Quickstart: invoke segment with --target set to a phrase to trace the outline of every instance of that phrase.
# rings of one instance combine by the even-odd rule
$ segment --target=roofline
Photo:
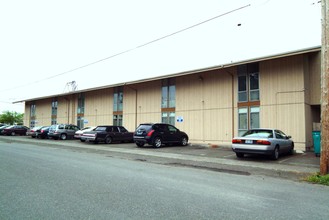
[[[56,94],[47,96],[21,100],[13,102],[13,104],[24,102],[33,101],[50,98],[56,97],[60,97],[70,95],[86,92],[94,91],[121,86],[137,84],[147,82],[165,79],[168,78],[190,75],[197,73],[215,70],[220,69],[227,68],[244,64],[263,61],[285,57],[308,53],[321,51],[321,46],[315,46],[313,47],[297,50],[261,57],[253,58],[245,60],[218,65],[197,69],[170,74],[154,77],[137,80],[114,84],[103,86],[91,88],[65,93]]]

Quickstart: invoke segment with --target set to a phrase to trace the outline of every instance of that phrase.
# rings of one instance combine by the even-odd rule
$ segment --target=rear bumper
[[[232,150],[237,153],[255,154],[271,155],[273,153],[274,149],[274,147],[270,145],[259,145],[241,144],[232,144]]]
[[[151,139],[149,137],[145,137],[135,136],[134,135],[133,140],[135,143],[144,143],[145,144],[146,143],[151,144]]]

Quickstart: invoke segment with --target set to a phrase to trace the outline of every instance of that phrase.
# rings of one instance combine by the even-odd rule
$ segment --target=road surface
[[[108,155],[79,151],[39,145],[0,142],[0,219],[169,219],[329,219],[329,187],[262,176],[232,174],[184,167],[170,166],[118,158]]]

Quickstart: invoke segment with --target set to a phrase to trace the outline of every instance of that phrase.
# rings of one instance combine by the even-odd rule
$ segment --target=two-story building
[[[232,138],[251,128],[265,127],[270,128],[277,128],[292,136],[296,149],[305,150],[313,145],[312,137],[313,123],[320,123],[320,115],[321,47],[315,47],[306,49],[232,63],[215,66],[135,81],[124,82],[117,84],[42,97],[18,101],[25,102],[25,113],[24,124],[31,127],[38,125],[47,125],[59,123],[72,123],[78,126],[108,124],[123,125],[132,132],[140,123],[149,122],[165,122],[173,124],[188,133],[191,143],[220,144],[230,144]]]

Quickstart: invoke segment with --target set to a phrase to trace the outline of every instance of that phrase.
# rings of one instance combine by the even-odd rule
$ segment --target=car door
[[[112,136],[113,140],[120,141],[121,141],[122,138],[118,128],[117,126],[113,126],[112,129]]]
[[[118,127],[119,131],[121,138],[120,136],[121,141],[128,141],[132,139],[132,137],[131,133],[128,132],[124,127],[120,126]]]
[[[290,140],[287,137],[283,132],[279,130],[275,130],[275,133],[276,139],[280,147],[280,151],[287,152],[289,149],[290,144]]]
[[[168,138],[170,142],[179,142],[180,140],[180,133],[179,133],[177,128],[171,125],[169,125],[167,126],[168,134]]]

